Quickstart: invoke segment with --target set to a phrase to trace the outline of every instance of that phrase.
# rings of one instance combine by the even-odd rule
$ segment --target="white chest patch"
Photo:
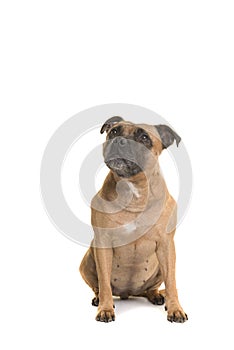
[[[128,182],[128,185],[131,191],[136,198],[139,198],[140,196],[140,195],[137,188],[134,186],[132,182]]]

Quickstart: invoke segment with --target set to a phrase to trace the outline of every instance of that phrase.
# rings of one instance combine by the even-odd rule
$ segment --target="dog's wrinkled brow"
[[[143,142],[147,148],[151,148],[153,144],[152,141],[151,137],[150,136],[147,131],[141,128],[139,128],[135,130],[134,135],[134,139],[138,142],[140,138],[142,135],[146,135],[147,136],[147,140],[144,141],[146,142]]]
[[[141,128],[137,128],[134,133],[137,137],[138,136],[144,134],[146,134],[149,138],[149,135],[145,130]]]

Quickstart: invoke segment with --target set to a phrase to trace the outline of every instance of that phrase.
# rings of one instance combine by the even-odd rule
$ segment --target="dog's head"
[[[107,132],[106,141],[103,146],[103,150],[104,160],[106,164],[114,173],[123,178],[128,178],[134,176],[147,169],[153,167],[159,155],[163,149],[167,148],[176,141],[177,147],[181,140],[180,136],[167,125],[155,125],[155,126],[144,124],[135,124],[123,120],[123,118],[117,116],[109,119],[104,123],[101,129],[101,133]]]

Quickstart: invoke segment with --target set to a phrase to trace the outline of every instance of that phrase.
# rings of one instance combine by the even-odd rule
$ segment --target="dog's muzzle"
[[[108,140],[105,145],[104,152],[104,158],[106,165],[120,177],[129,177],[133,176],[137,174],[143,170],[142,163],[140,159],[138,145],[135,141],[122,137],[117,137],[112,140]]]

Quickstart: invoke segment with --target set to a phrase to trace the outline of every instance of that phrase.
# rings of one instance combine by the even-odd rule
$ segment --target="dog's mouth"
[[[134,162],[133,161],[121,158],[113,158],[115,159],[106,160],[105,162],[109,169],[110,169],[115,172],[118,176],[123,177],[130,177],[135,175],[142,171],[142,169]]]

